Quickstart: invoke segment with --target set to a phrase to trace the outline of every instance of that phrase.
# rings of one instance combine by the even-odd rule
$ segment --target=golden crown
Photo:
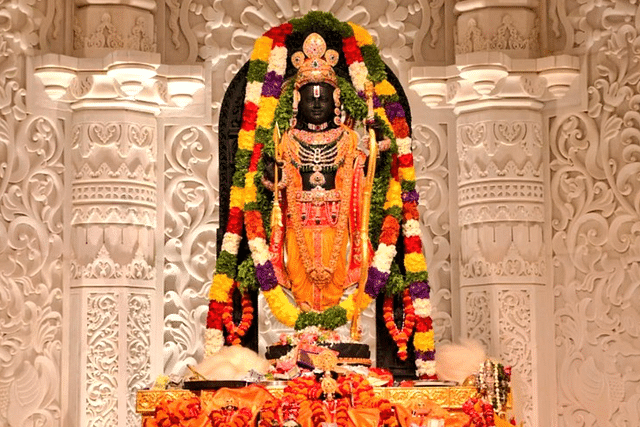
[[[309,83],[328,83],[335,87],[338,87],[338,81],[337,76],[333,68],[338,62],[339,56],[338,52],[332,49],[327,50],[325,40],[318,33],[311,33],[305,40],[303,44],[303,51],[299,51],[294,53],[291,58],[292,63],[298,70],[296,77],[295,88],[297,89]]]

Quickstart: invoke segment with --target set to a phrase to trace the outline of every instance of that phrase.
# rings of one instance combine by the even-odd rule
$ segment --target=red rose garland
[[[404,317],[402,330],[399,330],[394,320],[393,305],[394,300],[393,296],[386,296],[383,306],[383,318],[390,335],[396,343],[398,347],[398,356],[402,361],[406,360],[408,356],[407,351],[407,342],[412,333],[415,326],[416,317],[409,289],[408,288],[403,291]]]

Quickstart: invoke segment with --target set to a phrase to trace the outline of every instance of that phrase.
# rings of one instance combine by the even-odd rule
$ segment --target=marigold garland
[[[409,289],[405,289],[403,294],[404,312],[403,326],[401,330],[396,326],[393,310],[394,297],[390,296],[386,296],[383,305],[383,318],[390,335],[396,343],[398,347],[398,356],[402,361],[406,360],[408,356],[407,351],[407,342],[413,331],[415,326],[415,313]]]
[[[253,319],[253,306],[251,297],[246,291],[242,295],[242,315],[241,320],[238,326],[235,325],[233,321],[233,289],[229,295],[227,303],[223,308],[222,319],[223,324],[228,334],[226,339],[228,344],[235,345],[239,345],[241,342],[241,338],[245,335],[251,324]]]
[[[237,273],[237,250],[245,225],[258,282],[274,314],[283,324],[293,327],[301,313],[281,291],[270,262],[268,239],[270,199],[259,184],[262,174],[262,151],[273,153],[273,131],[276,118],[282,132],[286,129],[291,112],[290,105],[290,92],[282,91],[288,53],[285,45],[289,37],[299,37],[310,29],[340,35],[343,55],[349,70],[349,76],[357,97],[351,96],[349,90],[343,90],[343,105],[354,105],[349,113],[356,119],[363,119],[366,80],[371,80],[375,86],[374,104],[377,124],[392,142],[391,150],[381,154],[379,172],[374,181],[370,227],[372,244],[376,247],[365,288],[367,305],[386,286],[395,254],[395,247],[401,228],[404,241],[406,278],[414,305],[424,306],[424,301],[429,299],[429,287],[421,240],[411,145],[410,129],[395,89],[387,80],[385,66],[369,33],[357,24],[339,22],[331,13],[311,12],[304,17],[292,20],[268,31],[257,40],[249,64],[241,134],[235,159],[236,170],[232,180],[230,211],[224,240],[230,244],[223,246],[216,270],[210,292],[210,311],[219,303],[225,304],[229,291],[233,288]],[[417,373],[421,377],[435,376],[433,341],[414,339]],[[432,327],[430,313],[416,311],[416,326],[423,329]],[[339,305],[351,319],[354,308],[352,295]],[[222,314],[209,312],[207,327],[220,328],[220,322],[214,318]],[[340,80],[340,87],[351,87]]]

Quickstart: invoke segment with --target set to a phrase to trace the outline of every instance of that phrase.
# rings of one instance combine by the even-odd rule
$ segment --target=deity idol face
[[[335,105],[333,97],[334,87],[327,83],[310,83],[303,86],[299,89],[300,99],[298,109],[299,122],[315,125],[320,125],[326,123],[331,124],[335,114]]]

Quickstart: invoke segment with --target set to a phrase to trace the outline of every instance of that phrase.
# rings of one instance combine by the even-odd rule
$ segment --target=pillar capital
[[[571,85],[580,73],[579,58],[568,55],[557,55],[534,59],[515,59],[503,52],[495,51],[483,51],[456,55],[456,64],[441,67],[435,66],[412,68],[409,73],[409,86],[420,95],[426,105],[433,108],[452,108],[456,114],[472,111],[500,108],[521,108],[538,110],[543,108],[546,102],[560,99],[566,95]]]
[[[33,73],[44,86],[44,91],[51,100],[67,106],[74,111],[82,109],[123,109],[149,113],[158,115],[164,112],[172,114],[194,106],[192,113],[198,116],[202,116],[201,106],[206,104],[205,87],[205,71],[203,65],[160,65],[160,54],[136,51],[114,51],[101,58],[78,58],[54,54],[46,54],[32,58]]]

